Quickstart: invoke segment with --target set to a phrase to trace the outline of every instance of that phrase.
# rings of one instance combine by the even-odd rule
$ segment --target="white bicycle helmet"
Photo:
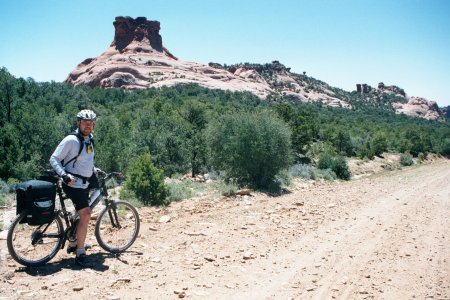
[[[77,119],[80,120],[90,120],[95,121],[96,119],[96,115],[92,110],[84,109],[77,113]]]

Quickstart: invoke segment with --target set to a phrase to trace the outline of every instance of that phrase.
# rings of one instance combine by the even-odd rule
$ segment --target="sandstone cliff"
[[[440,116],[440,112],[439,108],[436,103],[437,102],[432,101],[419,97],[410,97],[406,103],[397,102],[393,104],[394,110],[395,108],[396,113],[400,113],[405,114],[410,116],[419,117],[431,120],[437,120]]]
[[[117,17],[113,23],[115,30],[114,39],[105,52],[94,58],[89,58],[80,63],[69,75],[66,82],[76,85],[85,85],[104,88],[117,87],[128,89],[136,89],[166,86],[173,86],[178,84],[195,83],[207,88],[234,91],[245,91],[253,93],[263,99],[275,99],[280,96],[299,101],[321,103],[328,106],[350,108],[358,101],[371,105],[391,110],[411,116],[429,119],[438,119],[445,115],[433,101],[418,97],[408,98],[404,90],[396,86],[386,86],[381,81],[376,89],[366,84],[356,84],[356,95],[328,85],[305,74],[296,74],[277,61],[263,65],[246,63],[226,66],[216,63],[210,63],[206,65],[181,60],[176,57],[167,49],[163,45],[162,37],[159,33],[161,24],[157,21],[150,21],[143,17],[139,17],[135,19],[128,17]]]
[[[290,69],[275,61],[264,66],[245,64],[235,67],[229,68],[213,63],[206,65],[180,60],[170,53],[163,45],[162,38],[159,33],[160,25],[159,21],[148,21],[144,16],[135,19],[128,17],[117,17],[114,23],[115,31],[114,39],[108,49],[96,58],[88,58],[81,63],[69,75],[66,82],[76,85],[87,85],[93,87],[119,87],[127,89],[132,89],[167,86],[186,83],[195,83],[207,88],[234,91],[248,91],[262,98],[272,95],[285,95],[301,101],[318,102],[331,106],[350,107],[347,102],[336,97],[326,84],[311,86],[308,82],[308,76],[291,73]],[[269,73],[264,67],[271,68]]]
[[[364,99],[369,102],[376,103],[390,107],[398,114],[404,114],[410,116],[423,118],[431,120],[436,120],[440,118],[445,118],[445,114],[443,110],[440,109],[435,101],[431,101],[421,97],[408,97],[403,89],[395,85],[387,86],[382,82],[380,82],[377,89],[365,84],[357,84],[356,89],[357,93],[361,94]]]

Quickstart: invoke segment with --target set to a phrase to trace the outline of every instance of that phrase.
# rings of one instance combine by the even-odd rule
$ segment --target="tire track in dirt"
[[[406,173],[407,178],[403,175],[399,175],[398,182],[402,183],[402,188],[398,190],[398,184],[388,184],[393,180],[388,180],[380,192],[368,196],[365,202],[357,209],[351,212],[349,217],[341,219],[325,227],[320,228],[316,233],[308,234],[289,247],[301,250],[303,245],[310,245],[301,251],[281,251],[275,256],[280,257],[271,263],[277,266],[282,260],[288,261],[289,269],[279,273],[277,278],[271,278],[260,284],[258,288],[243,294],[239,293],[232,296],[233,299],[267,299],[288,298],[293,296],[303,299],[353,299],[357,298],[394,299],[404,299],[434,297],[445,299],[449,297],[448,263],[449,255],[445,240],[449,235],[450,222],[448,216],[450,212],[449,203],[449,185],[450,171],[448,167],[443,173],[442,168],[429,169],[423,174],[416,174],[414,168]],[[377,183],[382,184],[385,179]]]

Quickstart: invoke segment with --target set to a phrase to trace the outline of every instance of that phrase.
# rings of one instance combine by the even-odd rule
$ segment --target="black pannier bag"
[[[53,183],[47,181],[37,180],[31,180],[17,184],[16,195],[17,202],[16,213],[18,214],[27,209],[27,217],[23,219],[22,223],[27,223],[30,225],[39,225],[47,223],[54,219],[55,209],[56,187]]]

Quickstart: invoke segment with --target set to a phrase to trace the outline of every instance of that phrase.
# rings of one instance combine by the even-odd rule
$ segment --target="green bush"
[[[11,190],[9,185],[4,181],[0,179],[0,195],[9,193],[10,191]]]
[[[244,112],[231,115],[226,115],[214,122],[211,122],[208,131],[208,143],[211,154],[211,162],[214,169],[218,170],[225,171],[228,177],[236,179],[238,184],[242,186],[247,185],[259,189],[265,189],[272,185],[279,173],[290,166],[291,158],[290,130],[286,124],[268,112],[263,111],[261,112]]]
[[[239,188],[237,184],[232,180],[228,180],[228,181],[220,179],[217,184],[217,188],[221,196],[229,196],[235,194],[238,190]]]
[[[170,202],[175,201],[179,201],[184,199],[188,199],[202,194],[206,187],[204,184],[198,182],[194,182],[190,180],[172,180],[168,183],[169,193],[169,198]]]
[[[450,139],[445,139],[443,143],[442,148],[440,152],[443,155],[447,157],[450,157]]]
[[[338,178],[345,180],[350,180],[351,175],[347,162],[344,157],[340,156],[339,156],[334,159],[334,160],[332,169]]]
[[[316,175],[317,179],[322,179],[331,181],[337,179],[337,177],[335,173],[330,169],[318,169]]]
[[[320,158],[318,164],[318,168],[323,170],[328,169],[332,170],[336,175],[338,179],[339,178],[345,180],[349,180],[351,176],[350,170],[349,170],[347,162],[344,157],[340,156],[334,157],[328,154],[323,154]]]
[[[174,181],[170,183],[168,183],[168,186],[170,194],[169,198],[170,202],[175,201],[179,201],[184,199],[188,199],[194,196],[194,193],[191,187],[183,181],[179,181],[179,182]]]
[[[125,184],[125,188],[129,189],[134,192],[139,201],[140,201],[145,205],[167,205],[168,203],[167,198],[169,194],[168,187],[165,185],[163,171],[156,168],[153,164],[149,154],[144,154],[140,156],[132,163],[127,172],[127,178]]]
[[[0,206],[6,206],[8,203],[6,195],[7,194],[9,193],[10,189],[9,185],[7,183],[0,179]]]
[[[414,164],[414,162],[412,156],[408,153],[402,153],[400,157],[400,164],[403,166],[410,166]]]
[[[310,165],[304,164],[294,164],[289,170],[289,172],[290,176],[294,177],[298,177],[306,179],[310,179],[314,180],[318,177],[317,176],[315,168]]]
[[[319,169],[331,169],[332,171],[333,167],[334,161],[332,156],[329,154],[325,153],[321,155],[319,159],[318,166]]]

